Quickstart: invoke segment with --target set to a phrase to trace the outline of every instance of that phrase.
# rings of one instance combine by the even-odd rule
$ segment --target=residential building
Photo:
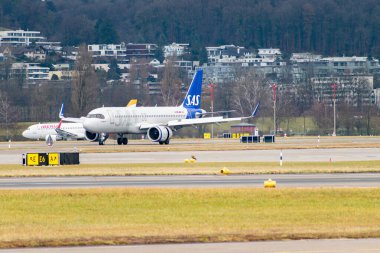
[[[135,57],[136,58],[153,58],[155,55],[158,48],[157,44],[137,43],[129,43],[125,45],[126,49],[126,57],[129,58]]]
[[[126,56],[126,47],[125,43],[120,43],[122,44],[94,44],[88,45],[88,51],[91,52],[93,57],[106,57],[121,58],[125,58]]]
[[[182,56],[185,54],[189,53],[189,44],[187,44],[181,43],[183,44],[176,43],[172,43],[172,44],[164,46],[163,50],[165,59],[166,58],[172,56]]]
[[[24,53],[24,56],[32,60],[40,61],[44,61],[46,58],[46,54],[45,50],[41,47],[36,47],[34,48],[26,49]]]
[[[47,67],[42,67],[37,63],[13,63],[11,68],[11,72],[10,74],[11,78],[22,78],[28,80],[49,80],[49,68]]]
[[[207,55],[208,59],[208,63],[224,62],[225,63],[229,62],[231,63],[236,62],[237,59],[242,56],[249,53],[249,51],[243,47],[232,45],[221,45],[223,46],[213,47],[206,47]]]
[[[281,50],[277,48],[261,48],[263,49],[258,49],[258,56],[262,58],[270,58],[272,59],[281,58],[282,56]]]
[[[15,46],[29,46],[34,43],[40,42],[46,40],[46,38],[42,36],[41,35],[39,31],[27,31],[19,29],[20,30],[12,30],[6,29],[2,28],[4,29],[0,29],[0,46],[6,45]]]
[[[302,54],[293,54],[290,60],[292,65],[293,79],[297,82],[303,81],[311,77],[327,77],[341,75],[351,75],[380,74],[380,67],[378,59],[369,59],[366,57],[358,57],[354,56],[350,57],[327,57],[323,58],[319,55],[315,55],[304,53]]]
[[[319,77],[315,77],[311,78],[311,82],[313,93],[314,98],[318,101],[323,101],[329,104],[332,104],[333,96],[333,90],[332,85],[336,85],[336,95],[337,101],[341,101],[354,106],[365,105],[371,104],[371,96],[373,92],[374,84],[372,75],[341,75],[339,76]]]

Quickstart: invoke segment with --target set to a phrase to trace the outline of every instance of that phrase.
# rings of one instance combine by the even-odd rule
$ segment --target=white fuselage
[[[166,125],[169,121],[186,119],[188,112],[185,108],[181,107],[136,107],[132,108],[124,107],[104,107],[92,110],[85,119],[83,125],[87,131],[99,133],[99,132],[114,133],[146,133],[146,129],[142,131],[141,126],[144,125]]]
[[[55,129],[58,127],[59,123],[38,123],[40,124],[36,124],[32,125],[25,130],[22,134],[25,138],[34,139],[45,139],[48,135],[55,136],[59,137],[59,136]],[[76,138],[69,137],[69,139],[84,139],[85,137],[85,130],[82,123],[62,123],[60,127],[63,130],[77,136]],[[58,138],[56,139],[60,139],[62,138]]]

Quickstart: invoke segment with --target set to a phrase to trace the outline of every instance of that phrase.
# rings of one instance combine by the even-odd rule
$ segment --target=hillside
[[[161,44],[175,42],[190,42],[196,54],[200,47],[224,44],[237,44],[248,48],[269,47],[279,47],[284,53],[310,51],[327,55],[367,55],[380,57],[380,1],[372,0],[239,0],[232,1],[224,0],[207,1],[203,0],[76,0],[52,0],[48,1],[32,0],[1,0],[0,5],[0,26],[14,29],[19,28],[41,31],[51,41],[61,41],[65,45],[77,45],[81,43],[114,43],[122,41],[131,42],[145,42]]]

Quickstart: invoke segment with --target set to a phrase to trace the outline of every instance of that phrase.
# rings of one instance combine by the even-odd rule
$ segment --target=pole
[[[336,136],[336,99],[333,100],[334,114],[334,128],[332,136]]]
[[[336,92],[337,86],[335,83],[331,85],[333,90],[333,104],[334,120],[334,127],[333,131],[332,136],[336,136]]]
[[[274,84],[272,86],[273,93],[273,97],[274,105],[273,104],[274,112],[273,116],[274,124],[274,137],[276,134],[276,90],[277,86],[278,85]]]
[[[211,112],[213,116],[214,108],[214,92],[215,84],[209,84],[210,91],[211,105]],[[214,124],[211,124],[211,138],[213,138],[214,134]]]

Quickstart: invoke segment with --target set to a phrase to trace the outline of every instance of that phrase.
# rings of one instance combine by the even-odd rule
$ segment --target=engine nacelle
[[[202,118],[203,116],[206,112],[206,111],[202,109],[199,111],[195,112],[195,118]]]
[[[148,137],[151,141],[156,142],[164,142],[170,139],[171,136],[172,138],[173,133],[171,129],[169,127],[161,126],[156,126],[148,129],[147,134]]]
[[[94,141],[92,142],[98,141],[99,138],[99,134],[98,133],[94,133],[87,131],[85,131],[85,138],[90,141]]]
[[[58,140],[61,140],[61,138],[56,135],[46,135],[45,138],[46,143],[49,139],[49,136],[51,138],[50,141],[54,142]]]

